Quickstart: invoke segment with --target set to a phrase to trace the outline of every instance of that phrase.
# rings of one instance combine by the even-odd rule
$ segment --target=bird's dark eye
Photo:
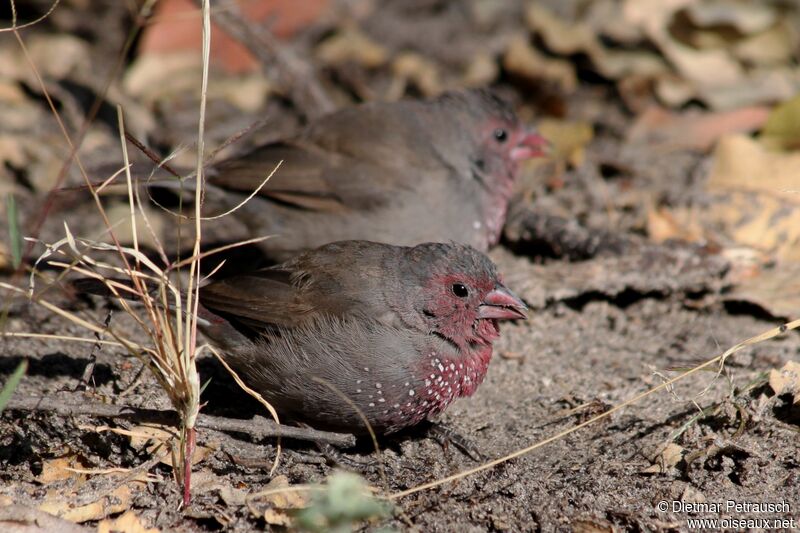
[[[494,130],[493,134],[495,138],[498,142],[503,143],[507,140],[508,136],[508,134],[506,130],[501,128]]]
[[[456,296],[460,298],[466,298],[469,294],[468,288],[464,284],[456,283],[451,286],[452,291]]]

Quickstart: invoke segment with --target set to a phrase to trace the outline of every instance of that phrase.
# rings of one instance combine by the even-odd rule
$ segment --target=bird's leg
[[[475,461],[484,461],[486,458],[475,443],[452,428],[438,422],[429,421],[429,425],[426,431],[427,436],[437,441],[446,452],[450,443],[452,443],[460,451]]]

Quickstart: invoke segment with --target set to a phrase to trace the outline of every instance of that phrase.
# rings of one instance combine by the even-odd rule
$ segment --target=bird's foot
[[[430,422],[427,432],[427,436],[437,441],[446,452],[451,442],[461,452],[477,462],[485,461],[486,457],[474,442],[460,434],[452,428],[437,422]]]

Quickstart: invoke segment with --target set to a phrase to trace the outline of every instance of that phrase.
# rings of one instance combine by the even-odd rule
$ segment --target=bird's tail
[[[147,165],[130,164],[130,170],[131,178],[134,184],[138,186],[166,188],[191,194],[196,189],[195,170],[181,169],[158,167],[147,169]],[[80,191],[87,191],[91,188],[97,190],[119,192],[121,187],[127,187],[125,166],[111,164],[103,164],[89,169],[90,176],[105,176],[103,179],[86,184],[60,188],[57,192],[66,193]]]

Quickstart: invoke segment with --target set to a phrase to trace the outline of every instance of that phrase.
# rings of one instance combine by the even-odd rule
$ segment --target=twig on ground
[[[268,469],[272,468],[274,461],[267,458],[272,451],[267,444],[253,443],[236,438],[224,432],[211,429],[205,427],[203,432],[198,438],[198,442],[206,446],[218,449],[225,453],[233,463],[247,468]],[[321,455],[310,455],[301,451],[289,450],[296,456],[294,460],[307,464],[326,464],[326,458]]]
[[[66,416],[84,415],[101,417],[134,419],[141,421],[179,425],[178,413],[173,410],[164,410],[140,408],[129,406],[87,402],[82,394],[61,394],[51,397],[14,397],[5,408],[11,410],[51,412]],[[197,419],[197,427],[226,432],[246,433],[260,439],[271,437],[279,437],[323,443],[346,447],[355,445],[355,437],[351,435],[277,424],[261,416],[256,416],[249,420],[236,419],[200,414]]]

